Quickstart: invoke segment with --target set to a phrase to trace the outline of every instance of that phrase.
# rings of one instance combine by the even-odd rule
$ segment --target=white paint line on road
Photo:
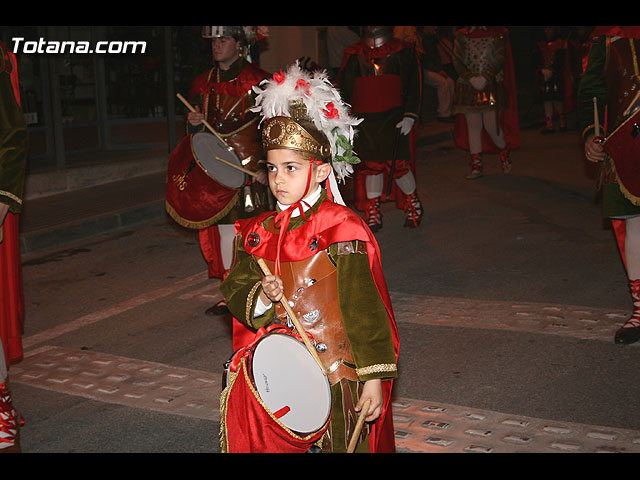
[[[86,315],[72,321],[67,322],[52,328],[30,336],[23,338],[23,347],[26,348],[45,342],[62,335],[79,329],[105,319],[175,293],[191,286],[208,280],[208,273],[204,271],[176,282],[174,284],[145,293],[116,305]]]
[[[206,285],[200,288],[191,290],[177,297],[181,300],[190,300],[197,297],[208,298],[222,298],[222,295],[219,290],[220,283],[220,279],[213,279]]]

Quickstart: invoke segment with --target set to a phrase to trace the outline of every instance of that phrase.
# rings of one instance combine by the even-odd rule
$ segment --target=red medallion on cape
[[[388,313],[397,362],[399,347],[399,338],[388,291],[382,270],[379,247],[375,238],[360,216],[346,207],[328,200],[321,203],[318,209],[305,224],[286,233],[287,241],[283,243],[279,259],[284,262],[301,261],[327,248],[334,243],[357,240],[366,244],[370,267],[375,284]],[[241,233],[245,250],[248,254],[275,261],[278,253],[278,234],[272,233],[263,227],[263,222],[276,212],[267,212],[250,219],[238,220],[236,224],[236,233]],[[383,381],[384,406],[381,416],[373,423],[370,436],[370,453],[395,452],[395,447],[391,403],[392,380]],[[234,319],[234,348],[247,345],[255,339],[255,332],[249,330]],[[254,232],[260,236],[260,242],[252,247],[247,242],[248,235]],[[282,448],[291,449],[291,445],[285,443]],[[308,248],[313,241],[317,248]],[[299,447],[292,451],[300,451]]]

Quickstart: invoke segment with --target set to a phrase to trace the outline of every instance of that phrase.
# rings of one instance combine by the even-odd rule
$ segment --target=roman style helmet
[[[264,26],[202,26],[202,37],[208,39],[227,37],[231,37],[240,42],[242,56],[250,60],[249,47],[263,38],[269,36],[269,32],[268,27]]]
[[[388,42],[393,36],[393,27],[389,26],[367,26],[364,33],[363,38],[367,45],[373,48],[377,48],[382,46]]]
[[[265,26],[202,26],[202,37],[210,39],[230,36],[241,42],[244,45],[250,45],[269,35],[269,29]]]
[[[339,93],[329,80],[327,72],[323,70],[310,72],[301,68],[298,61],[287,68],[286,72],[275,73],[272,79],[265,80],[253,88],[257,95],[253,111],[261,114],[262,141],[265,151],[280,148],[296,150],[306,159],[315,162],[330,162],[333,168],[329,180],[329,192],[338,203],[344,204],[338,190],[336,178],[341,182],[353,172],[353,165],[361,162],[353,151],[353,142],[356,132],[355,127],[363,120],[351,117],[349,107],[341,98]]]

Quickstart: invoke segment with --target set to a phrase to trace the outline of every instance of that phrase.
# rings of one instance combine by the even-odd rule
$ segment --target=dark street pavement
[[[542,136],[536,129],[522,130],[522,147],[512,153],[513,172],[503,176],[497,155],[485,155],[485,177],[466,181],[468,154],[452,145],[449,125],[423,124],[418,161],[418,189],[426,213],[418,230],[402,228],[404,214],[388,202],[383,205],[384,228],[376,234],[399,328],[401,343],[400,376],[394,388],[394,417],[398,452],[528,452],[533,453],[640,452],[640,387],[636,382],[640,357],[639,347],[613,345],[613,333],[626,319],[631,303],[613,234],[602,219],[595,187],[596,170],[583,160],[577,131]],[[27,421],[21,432],[24,452],[218,452],[218,402],[223,362],[232,354],[229,318],[205,316],[204,311],[220,298],[217,280],[208,280],[196,233],[177,226],[164,212],[164,173],[159,169],[148,174],[58,194],[38,196],[26,203],[22,226],[26,320],[24,336],[26,358],[10,370],[14,402]]]

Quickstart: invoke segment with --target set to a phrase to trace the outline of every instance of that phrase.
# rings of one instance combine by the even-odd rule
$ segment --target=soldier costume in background
[[[640,142],[637,125],[640,108],[640,75],[638,53],[640,49],[640,27],[613,27],[598,27],[593,31],[588,63],[580,84],[578,98],[579,121],[585,143],[586,158],[593,162],[601,162],[599,185],[602,191],[604,217],[611,219],[627,274],[633,302],[633,314],[615,334],[615,343],[630,344],[640,340]]]
[[[182,176],[192,157],[191,136],[197,132],[208,132],[203,123],[195,127],[188,124],[188,135],[172,153],[168,178],[167,210],[176,221],[185,227],[199,229],[200,247],[207,264],[210,278],[223,278],[228,270],[232,257],[233,227],[236,219],[250,217],[267,209],[271,201],[268,187],[260,181],[260,177],[246,177],[246,182],[241,188],[233,189],[224,188],[202,174],[200,183],[196,172]],[[257,124],[258,118],[251,110],[255,96],[251,88],[267,77],[268,73],[247,60],[241,55],[224,71],[214,60],[214,66],[194,79],[188,95],[191,104],[195,106],[204,114],[204,118],[227,144],[232,147],[244,168],[256,172],[262,171],[263,182],[266,177],[264,166],[260,164],[262,152]],[[241,43],[241,49],[246,49],[248,43],[247,32],[257,35],[250,27],[230,26],[204,27],[203,37],[213,39],[230,37]],[[188,219],[171,205],[179,203],[173,199],[186,194],[174,185],[176,179],[185,179],[193,197],[190,206],[201,214],[199,222]],[[227,313],[222,301],[206,311],[211,314]]]
[[[511,169],[510,150],[520,147],[520,140],[515,81],[508,30],[502,27],[467,27],[457,31],[454,44],[454,64],[458,75],[454,93],[454,109],[457,115],[454,131],[454,140],[458,146],[470,152],[470,174],[466,177],[473,180],[483,175],[483,153],[499,153],[503,173],[509,173]]]
[[[28,131],[20,103],[20,97],[17,66],[15,56],[4,43],[0,42],[0,453],[20,451],[18,430],[22,419],[13,406],[8,383],[8,369],[10,364],[23,358],[22,335],[24,316],[24,303],[19,241],[19,215],[21,211],[26,164],[28,152]]]
[[[573,96],[571,66],[569,61],[567,41],[551,25],[544,28],[545,39],[537,43],[539,58],[536,79],[544,110],[544,125],[542,133],[554,133],[556,124],[560,131],[566,130],[566,114],[571,111]]]
[[[353,113],[364,119],[355,142],[355,150],[363,162],[356,168],[355,187],[355,205],[357,209],[365,212],[365,220],[374,232],[383,226],[379,203],[386,200],[395,200],[397,206],[406,212],[405,227],[415,228],[419,225],[423,214],[423,209],[417,194],[415,176],[415,162],[417,135],[416,121],[419,117],[422,81],[419,60],[414,46],[393,36],[393,27],[368,27],[362,39],[346,49],[337,82],[346,102],[351,104]]]
[[[221,441],[224,452],[303,452],[320,447],[326,452],[345,452],[358,415],[355,411],[364,382],[382,380],[382,414],[363,430],[356,452],[395,452],[390,396],[393,380],[397,376],[398,336],[387,288],[381,268],[379,246],[362,218],[344,205],[332,173],[340,180],[352,172],[354,126],[359,125],[327,78],[326,72],[305,72],[296,64],[283,74],[275,74],[274,79],[261,85],[256,107],[263,115],[263,141],[265,150],[284,149],[297,151],[308,163],[310,180],[313,164],[331,163],[333,170],[324,187],[309,193],[309,180],[303,198],[288,206],[279,204],[276,212],[266,212],[252,219],[237,221],[238,245],[233,268],[221,286],[231,312],[254,333],[241,338],[234,336],[234,348],[239,350],[232,358],[229,379],[221,398]],[[321,361],[329,370],[328,377],[332,399],[330,421],[317,432],[303,436],[284,427],[276,412],[268,411],[247,379],[244,360],[266,329],[287,324],[288,316],[280,304],[263,305],[260,298],[262,274],[255,258],[264,260],[283,281],[285,297],[304,329],[312,335]],[[286,360],[280,367],[287,371]]]

